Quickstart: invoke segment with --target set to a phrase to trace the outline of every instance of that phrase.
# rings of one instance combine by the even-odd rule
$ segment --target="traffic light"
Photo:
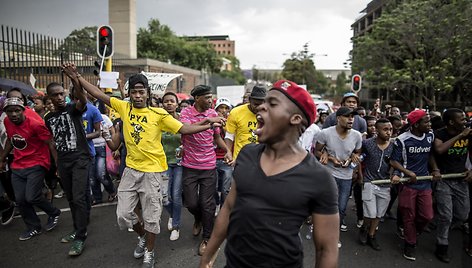
[[[360,91],[361,90],[362,82],[362,77],[360,75],[356,74],[352,76],[351,90],[356,93]]]
[[[95,76],[99,77],[99,75],[102,70],[100,63],[98,61],[94,61],[94,65],[96,68],[93,72]]]
[[[105,58],[109,58],[113,55],[114,51],[113,46],[114,37],[113,36],[113,30],[110,26],[104,25],[105,26],[100,26],[97,30],[97,52],[99,57]]]

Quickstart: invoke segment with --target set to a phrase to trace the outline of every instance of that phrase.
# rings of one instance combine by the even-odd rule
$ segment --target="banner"
[[[169,82],[178,77],[182,75],[183,74],[167,73],[158,73],[146,72],[142,71],[141,73],[147,77],[149,86],[151,90],[151,94],[156,95],[160,97],[166,92],[167,84],[168,86]],[[125,84],[124,89],[125,89],[125,93],[128,93],[128,80]]]
[[[244,86],[236,85],[234,86],[218,86],[217,89],[217,98],[225,97],[226,98],[230,101],[231,105],[234,106],[241,103],[243,99],[244,91],[245,93]]]

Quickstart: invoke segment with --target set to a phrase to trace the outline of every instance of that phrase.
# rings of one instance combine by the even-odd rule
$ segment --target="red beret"
[[[413,111],[408,114],[407,119],[410,124],[410,125],[414,125],[416,123],[422,118],[428,114],[423,110],[419,109]]]
[[[308,91],[291,81],[287,80],[280,80],[275,82],[271,90],[277,90],[282,93],[287,97],[295,104],[298,106],[305,116],[308,122],[307,127],[311,125],[314,121],[316,117],[316,107],[312,98]]]

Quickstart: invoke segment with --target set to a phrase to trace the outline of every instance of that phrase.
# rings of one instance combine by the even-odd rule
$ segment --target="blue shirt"
[[[89,102],[87,102],[86,107],[87,107],[86,111],[82,114],[83,119],[84,129],[86,134],[92,133],[95,131],[94,126],[95,123],[103,121],[102,117],[99,111],[94,105]],[[96,155],[94,144],[92,139],[87,139],[87,140],[92,157]]]
[[[416,174],[416,176],[425,176],[429,175],[428,167],[430,154],[432,154],[432,148],[434,139],[434,135],[432,132],[424,134],[421,138],[414,135],[409,131],[397,137],[394,144],[394,148],[392,154],[392,160],[399,162],[402,166]],[[431,180],[424,180],[422,181],[418,181],[413,184],[407,184],[408,187],[418,190],[424,190],[431,189]],[[395,174],[399,175],[399,171],[395,170]]]

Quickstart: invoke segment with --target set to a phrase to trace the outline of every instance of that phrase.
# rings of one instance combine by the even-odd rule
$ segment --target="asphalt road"
[[[19,234],[24,231],[24,224],[20,218],[15,218],[13,222],[6,226],[0,226],[0,267],[42,267],[140,267],[142,261],[134,259],[133,252],[138,237],[133,233],[119,230],[116,221],[115,211],[116,205],[108,203],[102,206],[92,208],[91,217],[85,249],[81,256],[72,258],[67,255],[70,246],[59,242],[61,237],[72,230],[72,223],[70,211],[63,211],[58,227],[50,232],[45,232],[27,241],[18,241]],[[378,240],[383,249],[379,252],[375,251],[369,247],[359,245],[357,241],[358,230],[355,225],[355,213],[352,208],[354,202],[350,199],[347,222],[349,228],[348,232],[340,234],[344,246],[340,249],[339,260],[339,267],[429,267],[472,267],[472,258],[464,254],[463,246],[467,238],[459,229],[451,232],[450,252],[453,260],[450,264],[442,264],[433,255],[435,241],[432,233],[423,233],[419,239],[417,251],[417,259],[414,263],[403,258],[401,248],[402,242],[395,234],[395,221],[388,220],[381,225],[378,235]],[[166,226],[168,217],[167,212],[163,213],[161,233],[157,238],[156,245],[157,267],[173,268],[182,267],[198,267],[199,259],[197,251],[200,240],[192,236],[191,231],[193,220],[190,214],[184,208],[183,213],[183,224],[180,234],[180,239],[176,241],[170,241]],[[305,225],[301,231],[305,255],[305,267],[313,267],[314,259],[314,248],[312,240],[305,239],[307,229]],[[224,267],[225,260],[222,248],[214,267]],[[55,204],[61,208],[68,208],[64,198],[54,200]],[[41,219],[45,225],[46,216],[42,214]]]

